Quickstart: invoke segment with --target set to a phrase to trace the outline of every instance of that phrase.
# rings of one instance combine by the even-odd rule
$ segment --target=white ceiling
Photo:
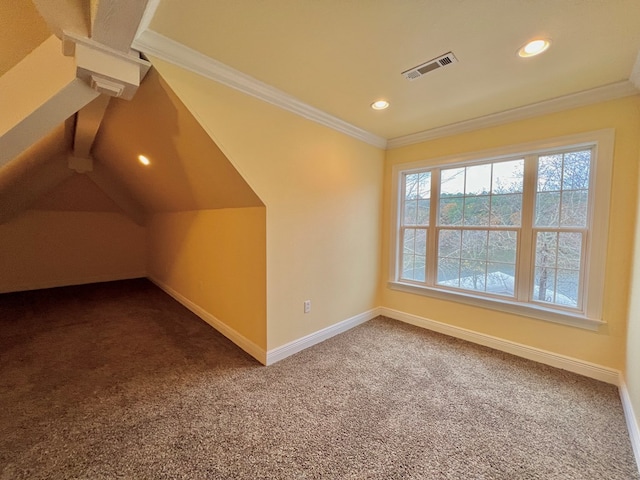
[[[385,139],[392,139],[605,86],[631,91],[629,82],[640,48],[640,0],[273,0],[245,0],[238,2],[199,0],[151,0],[149,10],[155,10],[149,29],[293,97],[303,103]],[[402,77],[401,72],[450,51],[455,54],[460,62],[411,82]],[[523,59],[516,55],[517,49],[527,41],[540,36],[552,38],[551,49],[539,57]],[[370,110],[370,103],[380,98],[389,99],[392,107],[382,112]]]

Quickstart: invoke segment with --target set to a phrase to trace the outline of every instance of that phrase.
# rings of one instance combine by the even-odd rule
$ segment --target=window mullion
[[[531,300],[531,287],[535,273],[533,262],[535,245],[533,231],[536,187],[537,183],[537,155],[527,155],[524,159],[524,170],[521,225],[520,232],[518,239],[518,248],[516,272],[516,282],[515,295],[518,301],[526,302]]]
[[[434,168],[431,172],[431,195],[429,223],[427,237],[427,268],[425,280],[427,285],[435,285],[437,274],[437,230],[440,187],[440,168]]]

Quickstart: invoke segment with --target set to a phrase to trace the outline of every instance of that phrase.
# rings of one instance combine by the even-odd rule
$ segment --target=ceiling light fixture
[[[378,100],[371,104],[371,108],[375,110],[383,110],[389,107],[389,102],[385,100]]]
[[[549,39],[537,39],[531,41],[527,43],[518,50],[518,55],[525,58],[534,56],[544,52],[548,49],[551,43]]]
[[[137,159],[141,162],[140,163],[146,166],[150,165],[151,162],[150,161],[147,157],[143,155],[139,155]]]

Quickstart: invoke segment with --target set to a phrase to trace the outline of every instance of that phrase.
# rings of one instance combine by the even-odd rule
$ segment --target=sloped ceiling
[[[36,200],[30,207],[33,210],[62,211],[89,212],[113,212],[124,213],[120,207],[91,180],[84,174],[74,173],[61,183],[54,189]]]
[[[93,147],[94,158],[108,167],[127,187],[149,212],[163,212],[255,206],[262,205],[260,200],[209,136],[175,95],[166,85],[152,68],[132,101],[112,99]],[[140,153],[151,159],[151,166],[145,167],[136,160]]]
[[[233,2],[201,0],[185,2],[160,0],[149,29],[351,124],[388,139],[468,120],[628,80],[640,49],[640,2],[636,0],[584,0],[576,1],[540,0],[388,0],[363,1],[327,0],[246,0]],[[452,50],[459,62],[413,81],[405,80],[401,72]],[[551,48],[541,56],[525,59],[515,53],[526,42],[539,36],[552,39]],[[380,97],[389,100],[392,106],[384,111],[374,111],[368,106]],[[153,55],[163,59],[163,46]]]
[[[0,56],[0,77],[13,67],[52,34],[46,23],[39,14],[32,1],[0,0]]]

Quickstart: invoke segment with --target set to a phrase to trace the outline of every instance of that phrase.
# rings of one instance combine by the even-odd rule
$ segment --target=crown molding
[[[385,149],[387,145],[387,140],[313,107],[286,93],[190,48],[153,31],[147,29],[140,34],[133,43],[132,48],[198,74],[222,84],[286,110],[379,148]]]
[[[138,34],[132,48],[198,74],[320,124],[382,149],[392,149],[411,145],[435,139],[499,125],[596,103],[638,94],[640,90],[640,51],[629,80],[622,81],[492,114],[422,131],[388,140],[331,115],[263,82],[243,73],[148,28],[160,0],[149,0]]]
[[[580,92],[551,99],[520,107],[472,119],[426,130],[412,134],[393,138],[388,140],[387,145],[388,149],[403,147],[439,138],[495,126],[570,109],[633,95],[640,93],[640,86],[635,86],[631,79],[627,81],[622,81]],[[640,66],[638,61],[634,71],[640,77]],[[636,85],[640,85],[640,78],[637,78]]]
[[[146,7],[144,11],[137,30],[134,38],[134,42],[144,31],[148,30],[150,24],[160,3],[160,0],[148,0]]]

